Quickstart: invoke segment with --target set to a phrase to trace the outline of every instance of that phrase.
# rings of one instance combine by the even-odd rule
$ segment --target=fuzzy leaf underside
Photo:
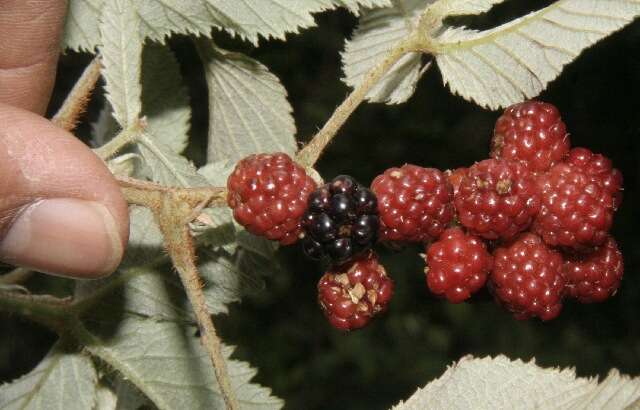
[[[381,62],[395,45],[406,37],[415,27],[420,14],[434,0],[393,0],[393,7],[379,8],[365,11],[361,15],[358,27],[350,40],[345,42],[345,49],[342,53],[343,70],[345,75],[344,82],[354,89],[362,82],[366,73]],[[377,84],[367,93],[367,99],[372,102],[383,102],[391,104],[398,104],[407,100],[413,94],[418,81],[429,66],[424,66],[421,54],[417,52],[411,52],[401,58]]]
[[[416,391],[409,399],[394,406],[392,410],[453,409],[496,409],[500,408],[521,409],[588,409],[615,410],[640,407],[640,378],[632,378],[622,375],[615,369],[610,371],[606,379],[599,382],[597,378],[577,378],[573,369],[541,368],[533,361],[526,363],[519,360],[513,361],[502,355],[497,357],[475,358],[467,355],[450,367],[442,376]]]
[[[389,0],[263,0],[259,1],[247,0],[126,0],[130,2],[141,22],[138,30],[140,38],[148,38],[162,42],[173,34],[195,34],[201,36],[210,36],[213,27],[249,41],[256,46],[260,37],[284,39],[287,33],[297,33],[302,29],[315,26],[314,13],[344,7],[355,13],[362,7],[389,6]],[[110,1],[100,0],[69,0],[69,10],[64,31],[63,48],[93,52],[101,43],[100,33],[96,28],[101,15],[105,13],[104,6]]]
[[[187,409],[225,409],[223,398],[217,387],[215,376],[208,357],[195,334],[195,327],[182,325],[172,322],[160,322],[131,317],[126,317],[119,321],[116,329],[104,329],[109,327],[101,320],[100,329],[93,331],[93,342],[85,349],[91,354],[98,358],[135,386],[139,390],[160,410]],[[231,385],[242,408],[261,410],[279,409],[283,404],[281,400],[272,396],[269,389],[250,383],[256,372],[248,364],[228,359],[233,349],[225,346],[223,352],[225,356]]]
[[[97,373],[90,357],[80,352],[64,349],[59,341],[51,350],[43,360],[32,371],[11,383],[0,386],[0,408],[7,410],[48,410],[52,409],[81,410],[93,409],[96,398]]]
[[[554,79],[560,74],[564,66],[573,61],[585,49],[628,24],[640,14],[640,0],[560,0],[547,7],[492,29],[480,32],[463,28],[449,28],[437,37],[435,48],[436,60],[445,82],[453,92],[484,107],[496,109],[536,96]]]
[[[155,43],[145,45],[142,60],[142,113],[147,119],[147,130],[159,141],[176,153],[181,153],[188,143],[191,114],[190,100],[181,75],[179,65],[174,54],[168,47]]]
[[[140,83],[141,71],[142,43],[137,33],[139,21],[129,0],[112,0],[105,3],[100,26],[102,42],[100,49],[103,67],[102,74],[106,82],[107,99],[113,109],[113,115],[123,129],[127,128],[132,125],[138,120],[141,110],[141,87]]]
[[[286,91],[276,76],[260,63],[242,54],[230,52],[216,47],[209,41],[201,39],[198,43],[198,50],[205,66],[205,74],[209,95],[209,140],[208,157],[209,161],[230,160],[234,162],[252,153],[281,151],[293,155],[297,148],[295,140],[296,129]]]

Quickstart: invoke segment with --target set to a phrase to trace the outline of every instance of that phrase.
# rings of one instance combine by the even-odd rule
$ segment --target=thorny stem
[[[413,35],[408,37],[392,48],[386,58],[373,68],[365,75],[363,80],[338,107],[323,127],[302,150],[298,152],[296,161],[305,167],[313,167],[324,150],[357,107],[362,103],[368,93],[378,82],[398,61],[402,57],[409,52],[416,51],[419,43],[417,36]]]
[[[69,131],[73,130],[77,124],[79,116],[84,112],[89,101],[89,98],[100,76],[100,57],[96,56],[86,68],[81,76],[65,100],[62,106],[52,118],[52,122],[59,127]]]
[[[218,336],[205,300],[201,278],[195,263],[195,253],[193,240],[188,227],[190,216],[193,212],[193,208],[182,202],[171,193],[164,193],[159,209],[154,210],[157,219],[166,242],[167,250],[186,290],[187,295],[196,315],[201,334],[201,341],[210,358],[220,390],[223,396],[227,409],[233,410],[240,409],[230,382],[225,359],[222,353],[222,343]]]

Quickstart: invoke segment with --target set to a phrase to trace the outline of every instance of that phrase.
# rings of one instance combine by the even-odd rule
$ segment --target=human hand
[[[118,185],[106,166],[90,149],[71,134],[55,126],[42,116],[46,109],[54,82],[56,66],[60,49],[59,43],[67,4],[65,0],[0,0],[0,261],[49,273],[80,278],[97,278],[113,272],[121,260],[128,237],[128,209]]]

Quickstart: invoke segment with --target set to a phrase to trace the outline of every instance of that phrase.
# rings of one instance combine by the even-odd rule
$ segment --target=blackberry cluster
[[[351,176],[341,175],[309,194],[308,207],[303,219],[304,237],[302,241],[303,249],[306,255],[313,259],[319,260],[323,259],[329,261],[333,264],[343,264],[372,248],[377,239],[379,226],[378,205],[376,197],[371,190],[359,184]]]
[[[352,177],[341,175],[319,188],[303,169],[285,154],[257,154],[240,161],[228,181],[228,203],[237,221],[249,231],[288,246],[300,238],[304,252],[313,259],[329,262],[329,268],[318,284],[318,302],[329,322],[340,331],[364,327],[375,315],[386,310],[393,293],[393,283],[371,249],[378,239],[389,244],[420,242],[424,245],[426,283],[431,292],[454,303],[464,302],[485,285],[497,301],[518,319],[536,317],[548,321],[559,315],[565,298],[572,298],[582,303],[602,302],[617,293],[623,276],[623,258],[616,242],[609,233],[616,212],[622,201],[623,177],[607,157],[584,148],[571,148],[568,132],[557,108],[548,103],[528,101],[508,107],[496,122],[489,158],[468,166],[445,172],[410,164],[388,169],[374,179],[370,189],[358,184]]]

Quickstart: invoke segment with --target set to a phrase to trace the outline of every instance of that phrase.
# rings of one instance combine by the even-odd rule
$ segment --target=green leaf
[[[445,83],[457,94],[482,106],[497,109],[536,96],[554,79],[560,74],[564,66],[574,60],[585,49],[629,23],[640,14],[640,0],[559,0],[545,8],[492,29],[481,31],[449,27],[435,38],[434,53]]]
[[[345,49],[342,54],[343,68],[345,75],[344,82],[354,89],[362,82],[367,73],[384,59],[392,48],[399,42],[406,38],[413,29],[417,26],[419,17],[426,7],[432,0],[394,0],[392,7],[374,9],[365,11],[361,15],[358,27],[350,40],[345,43]],[[375,86],[367,93],[367,99],[372,102],[383,102],[391,104],[398,104],[404,102],[413,95],[418,81],[430,65],[423,64],[421,53],[414,52],[404,55]]]
[[[85,410],[93,408],[96,397],[97,374],[91,359],[80,352],[66,349],[59,341],[41,362],[31,372],[9,384],[0,385],[0,408],[7,410],[51,409],[56,408],[68,410]]]
[[[640,402],[640,379],[622,375],[615,369],[611,370],[605,380],[598,382],[598,378],[577,378],[573,369],[547,369],[537,366],[533,360],[527,363],[517,360],[513,361],[504,356],[480,358],[465,356],[451,367],[440,377],[418,390],[406,401],[394,406],[392,410],[446,409],[481,408],[487,409],[510,408],[535,409],[612,409],[635,408]]]
[[[110,327],[101,321],[101,329],[95,329],[91,335],[84,331],[79,336],[87,341],[87,351],[104,362],[119,373],[138,389],[156,406],[162,410],[189,409],[224,409],[224,401],[218,389],[214,373],[208,357],[195,334],[195,328],[170,322],[156,322],[127,316],[119,322],[116,327]],[[269,389],[250,383],[256,372],[245,363],[233,360],[227,360],[227,367],[232,387],[242,408],[266,410],[281,408],[283,404],[281,400],[272,396]],[[224,347],[224,355],[228,358],[232,352],[232,348]]]
[[[471,15],[480,14],[488,11],[495,5],[503,2],[506,0],[440,0],[431,8],[438,9],[437,13],[443,16],[466,15]]]
[[[115,392],[109,387],[101,383],[97,387],[96,394],[96,398],[93,410],[116,410],[118,398]]]
[[[286,33],[297,33],[300,29],[315,26],[315,21],[312,14],[344,6],[356,14],[360,6],[369,7],[389,5],[389,0],[264,0],[260,1],[248,0],[227,1],[213,0],[130,0],[141,20],[140,30],[141,38],[149,38],[163,42],[165,38],[175,33],[210,36],[212,26],[247,40],[257,45],[259,37],[285,39]],[[65,27],[64,43],[66,47],[91,51],[100,43],[100,38],[95,31],[102,4],[109,3],[102,0],[70,0],[70,16]],[[112,9],[104,13],[113,13]]]
[[[141,111],[141,95],[140,74],[142,47],[142,43],[138,34],[139,20],[130,0],[113,0],[105,3],[100,28],[102,39],[101,53],[103,66],[102,73],[106,82],[107,98],[114,110],[114,117],[124,130],[137,121]]]
[[[173,53],[168,47],[152,43],[144,48],[142,60],[142,113],[147,119],[147,130],[154,136],[155,140],[160,142],[176,153],[181,153],[185,148],[188,142],[188,134],[190,126],[191,111],[189,98],[185,87],[178,63]]]
[[[177,153],[170,147],[165,144],[154,136],[148,133],[144,133],[137,138],[138,148],[148,167],[147,170],[153,180],[159,183],[167,186],[186,187],[191,187],[204,186],[208,185],[207,181],[202,175],[198,174],[194,165],[184,157]]]
[[[208,155],[209,161],[217,161],[225,159],[236,161],[252,153],[281,151],[293,155],[296,150],[295,134],[296,129],[286,91],[276,76],[269,72],[267,68],[256,61],[242,54],[229,52],[215,47],[210,41],[202,40],[198,42],[198,49],[205,66],[205,73],[209,94],[209,142]]]

